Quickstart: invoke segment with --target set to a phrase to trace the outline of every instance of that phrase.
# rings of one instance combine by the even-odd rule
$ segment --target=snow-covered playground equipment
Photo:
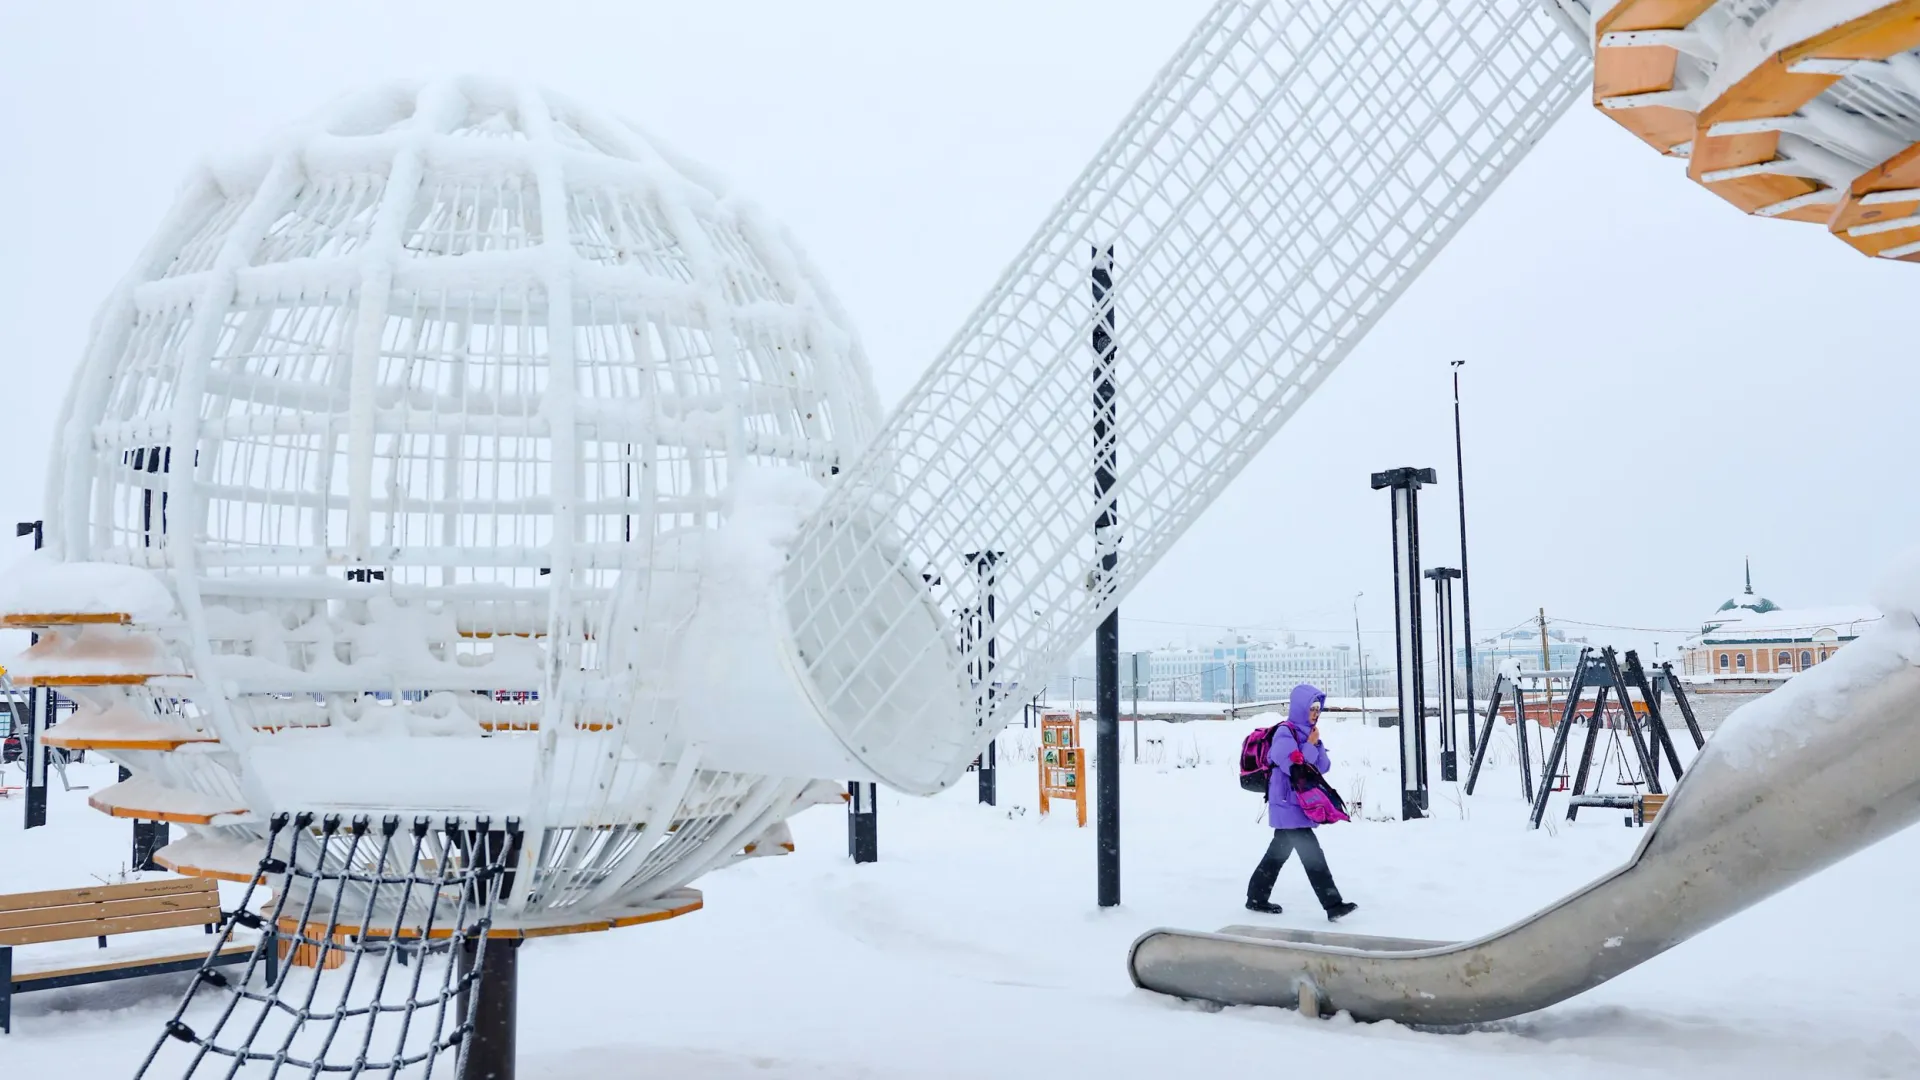
[[[199,173],[101,315],[64,410],[48,492],[47,555],[0,583],[0,616],[46,634],[14,674],[82,700],[55,739],[113,754],[136,772],[97,803],[187,827],[158,857],[180,871],[253,880],[277,814],[518,820],[526,838],[489,932],[509,936],[610,928],[693,910],[692,880],[730,859],[781,850],[786,816],[826,793],[816,778],[866,778],[923,794],[955,782],[1019,698],[992,688],[1036,682],[1103,619],[1336,367],[1586,85],[1596,48],[1605,108],[1756,214],[1827,220],[1851,242],[1920,227],[1902,148],[1920,138],[1920,101],[1903,88],[1920,34],[1913,3],[1515,0],[1219,0],[892,417],[882,421],[857,341],[822,283],[779,229],[632,124],[530,87],[475,78],[390,86],[344,99],[254,156]],[[1688,821],[1691,775],[1648,842]],[[1909,245],[1871,241],[1875,254],[1906,259]],[[1231,979],[1199,997],[1253,994]]]

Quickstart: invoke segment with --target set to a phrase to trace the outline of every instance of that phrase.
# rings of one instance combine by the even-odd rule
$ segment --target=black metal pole
[[[856,864],[877,862],[877,784],[854,781],[848,784],[848,854]]]
[[[1469,718],[1473,715],[1475,707],[1474,688],[1475,677],[1470,608],[1470,588],[1468,570],[1466,510],[1464,487],[1463,446],[1459,389],[1459,369],[1466,361],[1453,361],[1453,403],[1456,444],[1456,473],[1461,541],[1460,548],[1461,606],[1466,668],[1465,681]],[[1469,754],[1473,753],[1475,734],[1471,721],[1468,726]]]
[[[1450,782],[1457,780],[1458,744],[1457,712],[1454,700],[1455,685],[1452,584],[1461,574],[1458,570],[1445,567],[1435,567],[1425,571],[1426,577],[1434,582],[1435,617],[1437,625],[1435,641],[1437,687],[1439,703],[1438,729],[1440,748],[1440,779]]]
[[[1094,314],[1093,419],[1094,489],[1097,510],[1095,536],[1101,571],[1100,590],[1110,589],[1117,562],[1118,529],[1116,497],[1113,493],[1117,468],[1116,314],[1113,287],[1114,248],[1093,248],[1091,283]],[[1095,757],[1096,761],[1097,903],[1102,908],[1120,904],[1119,693],[1118,675],[1119,617],[1117,606],[1109,612],[1096,631]]]
[[[1402,821],[1425,817],[1428,806],[1428,785],[1425,737],[1420,558],[1418,528],[1417,489],[1424,483],[1436,483],[1435,470],[1404,467],[1371,475],[1372,489],[1390,489],[1392,513],[1395,599],[1396,678],[1400,725],[1400,775]]]
[[[516,1068],[517,986],[519,939],[494,939],[487,942],[477,979],[461,1000],[462,1020],[470,1019],[473,1028],[458,1080],[514,1080]],[[463,974],[472,970],[478,942],[469,940],[461,946],[459,962]],[[471,1012],[467,1007],[467,997],[472,997]]]
[[[984,640],[979,659],[975,660],[980,689],[981,724],[995,723],[994,713],[997,702],[994,681],[997,664],[997,609],[996,584],[997,562],[1003,553],[996,551],[970,552],[980,597],[978,604],[979,618],[975,633]],[[997,757],[995,743],[991,739],[980,757],[978,773],[978,803],[991,806],[997,805]]]
[[[45,688],[29,688],[28,720],[22,741],[22,762],[26,772],[24,828],[29,829],[46,825],[48,793],[47,781],[48,765],[48,751],[41,738],[54,719],[53,691]],[[16,523],[16,537],[32,536],[34,550],[41,550],[44,542],[43,520]],[[37,645],[39,635],[35,632],[29,640]]]
[[[166,869],[153,861],[153,855],[168,844],[170,837],[170,828],[167,822],[134,819],[132,827],[132,844],[130,866],[134,871],[156,871]],[[134,774],[130,769],[123,765],[118,768],[118,780],[124,782],[132,778]]]

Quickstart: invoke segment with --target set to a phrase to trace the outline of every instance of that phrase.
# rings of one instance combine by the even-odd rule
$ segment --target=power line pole
[[[1539,608],[1537,617],[1541,651],[1541,663],[1543,671],[1550,671],[1552,667],[1550,658],[1549,639],[1546,619],[1543,608]]]
[[[1359,592],[1354,595],[1353,605],[1356,652],[1356,659],[1360,675],[1359,695],[1361,706],[1361,721],[1364,727],[1367,721],[1366,697],[1367,691],[1367,674],[1357,606],[1358,599],[1364,597],[1364,592]]]

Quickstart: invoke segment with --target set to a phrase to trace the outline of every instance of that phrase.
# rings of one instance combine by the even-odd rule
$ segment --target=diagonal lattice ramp
[[[1586,85],[1590,59],[1559,13],[1530,0],[1301,0],[1295,3],[1218,2],[801,533],[784,572],[790,660],[832,733],[889,784],[924,793],[952,780],[999,725],[989,713],[1014,697],[986,689],[1037,682],[1088,635],[1351,351]],[[1092,477],[1096,458],[1113,473],[1112,496],[1097,498]]]

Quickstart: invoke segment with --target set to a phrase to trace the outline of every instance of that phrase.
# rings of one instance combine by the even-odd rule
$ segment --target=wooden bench
[[[1663,808],[1668,795],[1648,793],[1639,795],[1636,806],[1636,823],[1642,826],[1652,823]]]
[[[147,975],[198,970],[207,957],[207,949],[186,950],[178,941],[147,949],[118,947],[96,959],[68,954],[36,963],[17,963],[13,950],[20,946],[96,938],[100,949],[108,949],[108,937],[171,928],[203,926],[212,934],[223,919],[215,881],[201,878],[173,878],[77,889],[0,895],[0,1033],[10,1032],[12,994],[102,982]],[[221,948],[215,964],[241,964],[254,952],[255,940],[250,936]],[[269,980],[276,964],[269,949]]]

